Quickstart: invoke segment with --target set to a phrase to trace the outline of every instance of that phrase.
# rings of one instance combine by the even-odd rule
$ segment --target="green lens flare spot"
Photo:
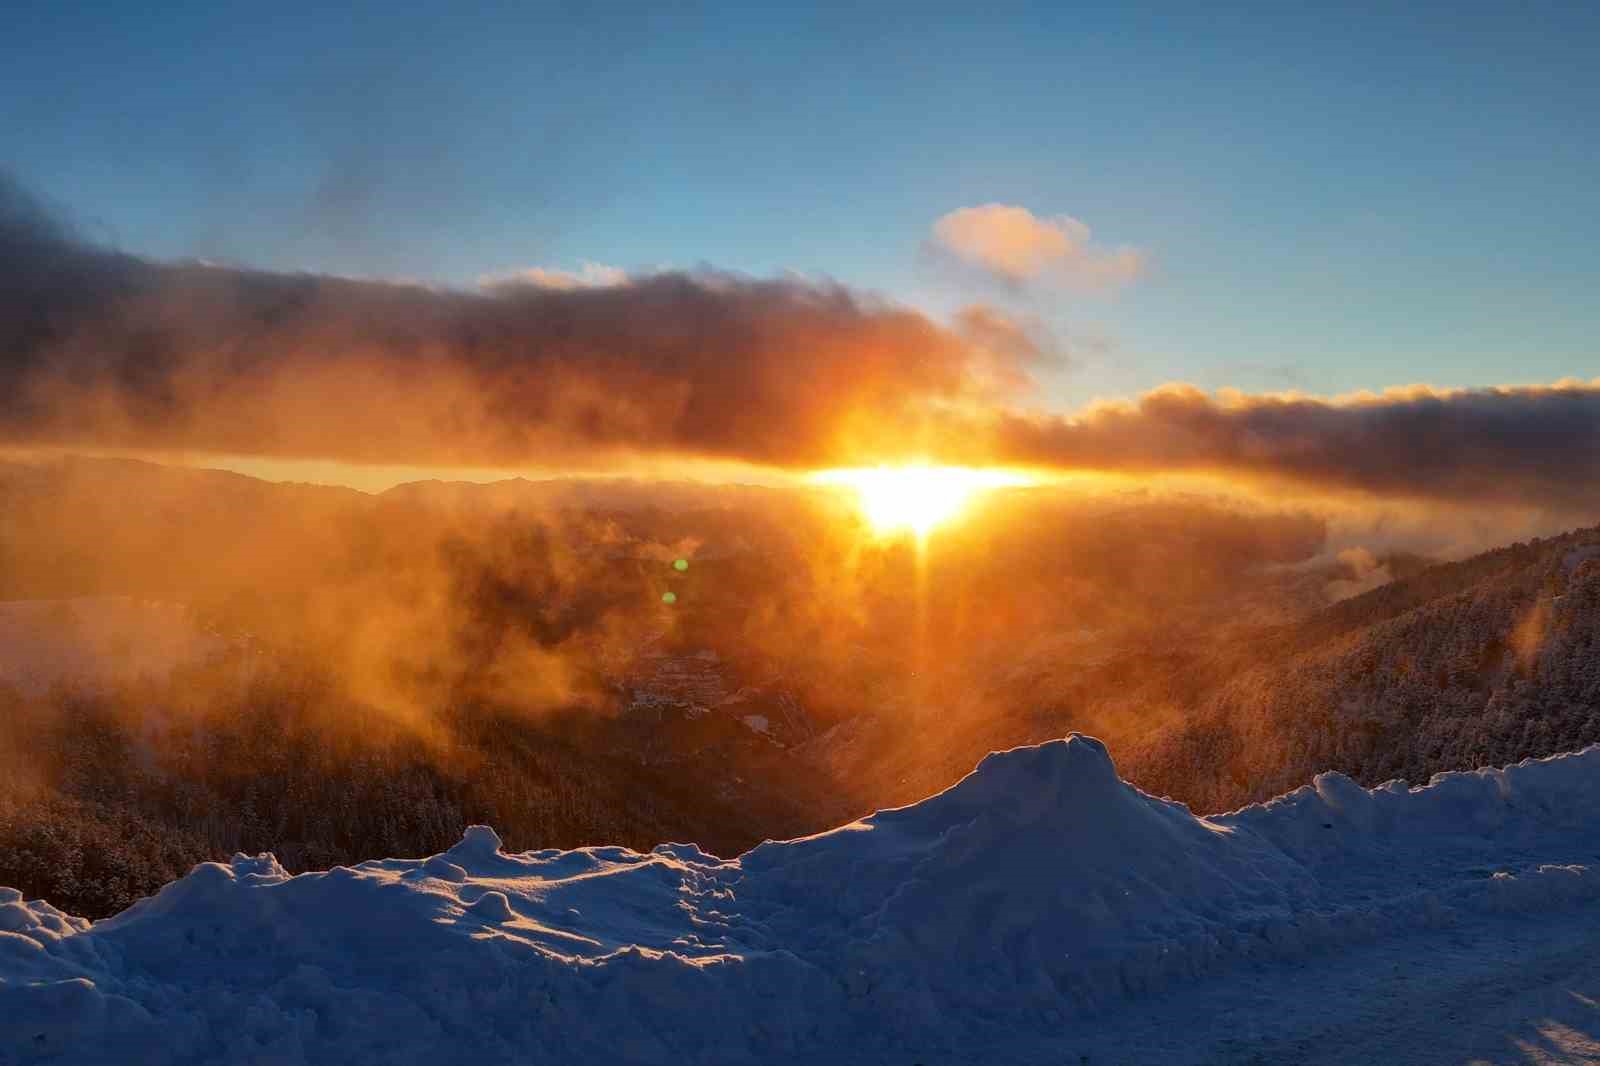
[[[673,568],[679,572],[685,572],[689,567],[688,559],[680,558],[673,563]]]
[[[669,605],[674,604],[677,600],[677,595],[673,592],[669,591],[662,594],[661,598],[662,602]]]

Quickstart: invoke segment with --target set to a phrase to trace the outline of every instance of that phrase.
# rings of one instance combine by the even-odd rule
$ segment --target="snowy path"
[[[1132,1004],[1105,1018],[1101,1037],[1079,1050],[1093,1063],[1301,1064],[1403,1063],[1420,1065],[1481,1063],[1600,1063],[1600,909],[1585,907],[1569,913],[1475,922],[1447,932],[1419,935],[1330,956],[1223,975],[1212,982],[1144,1004]]]
[[[800,1060],[804,1066],[964,1066],[981,1061],[985,1066],[1146,1066],[1364,1066],[1370,1064],[1417,1066],[1559,1066],[1600,1063],[1600,906],[1543,916],[1497,919],[1285,963],[1233,968],[1195,985],[1124,1004],[1084,1021],[1064,1024],[1079,1035],[1047,1039],[1035,1037],[980,1049],[907,1049],[893,1055],[828,1053]]]

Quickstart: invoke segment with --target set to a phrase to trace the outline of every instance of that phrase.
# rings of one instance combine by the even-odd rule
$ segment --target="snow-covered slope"
[[[1126,997],[1254,959],[1291,957],[1381,939],[1414,927],[1600,899],[1600,748],[1497,770],[1439,776],[1426,789],[1362,788],[1335,774],[1264,805],[1206,819],[1122,783],[1101,743],[1076,734],[1062,741],[989,755],[972,774],[938,796],[812,837],[764,844],[729,862],[687,845],[662,845],[647,855],[615,847],[505,855],[493,830],[474,826],[454,849],[423,860],[390,859],[289,878],[269,854],[203,866],[117,917],[94,924],[0,894],[0,1062],[215,1062],[766,1061],[845,1048],[884,1059],[893,1048],[974,1048],[1035,1033],[1042,1042]]]

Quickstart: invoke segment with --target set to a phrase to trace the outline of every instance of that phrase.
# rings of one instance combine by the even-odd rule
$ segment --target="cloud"
[[[1324,586],[1323,593],[1330,602],[1337,602],[1372,590],[1393,580],[1391,569],[1387,563],[1381,562],[1368,548],[1357,546],[1340,551],[1336,556],[1343,575],[1330,581]]]
[[[306,274],[279,274],[198,264],[159,264],[81,242],[15,185],[0,184],[0,443],[189,450],[358,462],[505,466],[582,460],[588,465],[637,454],[725,458],[789,467],[813,465],[915,439],[931,406],[990,402],[1004,389],[1024,386],[1038,346],[991,311],[963,331],[835,284],[794,279],[762,280],[708,271],[657,273],[600,285],[501,284],[474,293]]]
[[[1103,249],[1092,245],[1089,226],[1070,216],[1039,217],[1023,207],[994,203],[952,211],[933,223],[934,247],[960,262],[1012,285],[1041,283],[1081,289],[1101,289],[1125,283],[1142,274],[1145,264],[1144,256],[1134,248]]]
[[[618,286],[629,281],[628,273],[620,268],[584,260],[577,272],[541,267],[533,267],[511,273],[486,275],[479,279],[480,288],[491,289],[505,286],[526,285],[544,289],[567,290]]]
[[[1034,318],[1019,318],[986,304],[974,304],[961,309],[954,317],[952,327],[969,346],[968,360],[971,379],[980,385],[980,391],[990,394],[1005,394],[1025,391],[1033,385],[1028,369],[1045,365],[1060,368],[1067,364],[1066,356],[1048,326]]]
[[[1208,473],[1296,484],[1320,490],[1451,501],[1571,507],[1591,514],[1600,510],[1600,379],[1458,390],[1413,386],[1332,399],[1293,394],[1248,395],[1227,391],[1212,395],[1188,385],[1168,385],[1130,402],[1099,403],[1074,417],[1002,413],[990,421],[986,447],[995,458],[1050,467],[1145,473]]]
[[[703,272],[649,274],[607,285],[566,288],[517,283],[464,292],[362,280],[147,261],[85,244],[17,188],[0,180],[0,445],[201,452],[398,465],[601,467],[638,459],[703,458],[801,470],[926,458],[971,464],[1002,463],[1065,471],[1219,475],[1242,482],[1386,498],[1553,508],[1593,516],[1600,508],[1600,380],[1460,390],[1416,386],[1330,400],[1293,393],[1251,395],[1176,385],[1068,415],[1017,409],[1037,367],[1062,357],[1047,330],[983,305],[968,307],[947,324],[832,283]]]

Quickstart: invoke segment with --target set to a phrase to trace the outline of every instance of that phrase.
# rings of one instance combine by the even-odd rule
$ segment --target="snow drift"
[[[208,1062],[761,1061],[836,1048],[960,1047],[1021,1029],[1058,1033],[1114,1000],[1248,958],[1297,955],[1483,913],[1545,908],[1600,898],[1600,747],[1498,770],[1440,775],[1420,790],[1393,783],[1369,791],[1334,773],[1266,804],[1207,819],[1121,782],[1100,742],[1077,736],[992,755],[945,793],[811,837],[764,844],[731,861],[676,843],[645,854],[608,847],[506,854],[492,829],[474,825],[449,852],[423,859],[385,859],[291,878],[269,854],[204,865],[114,918],[92,924],[0,889],[0,1062]]]

